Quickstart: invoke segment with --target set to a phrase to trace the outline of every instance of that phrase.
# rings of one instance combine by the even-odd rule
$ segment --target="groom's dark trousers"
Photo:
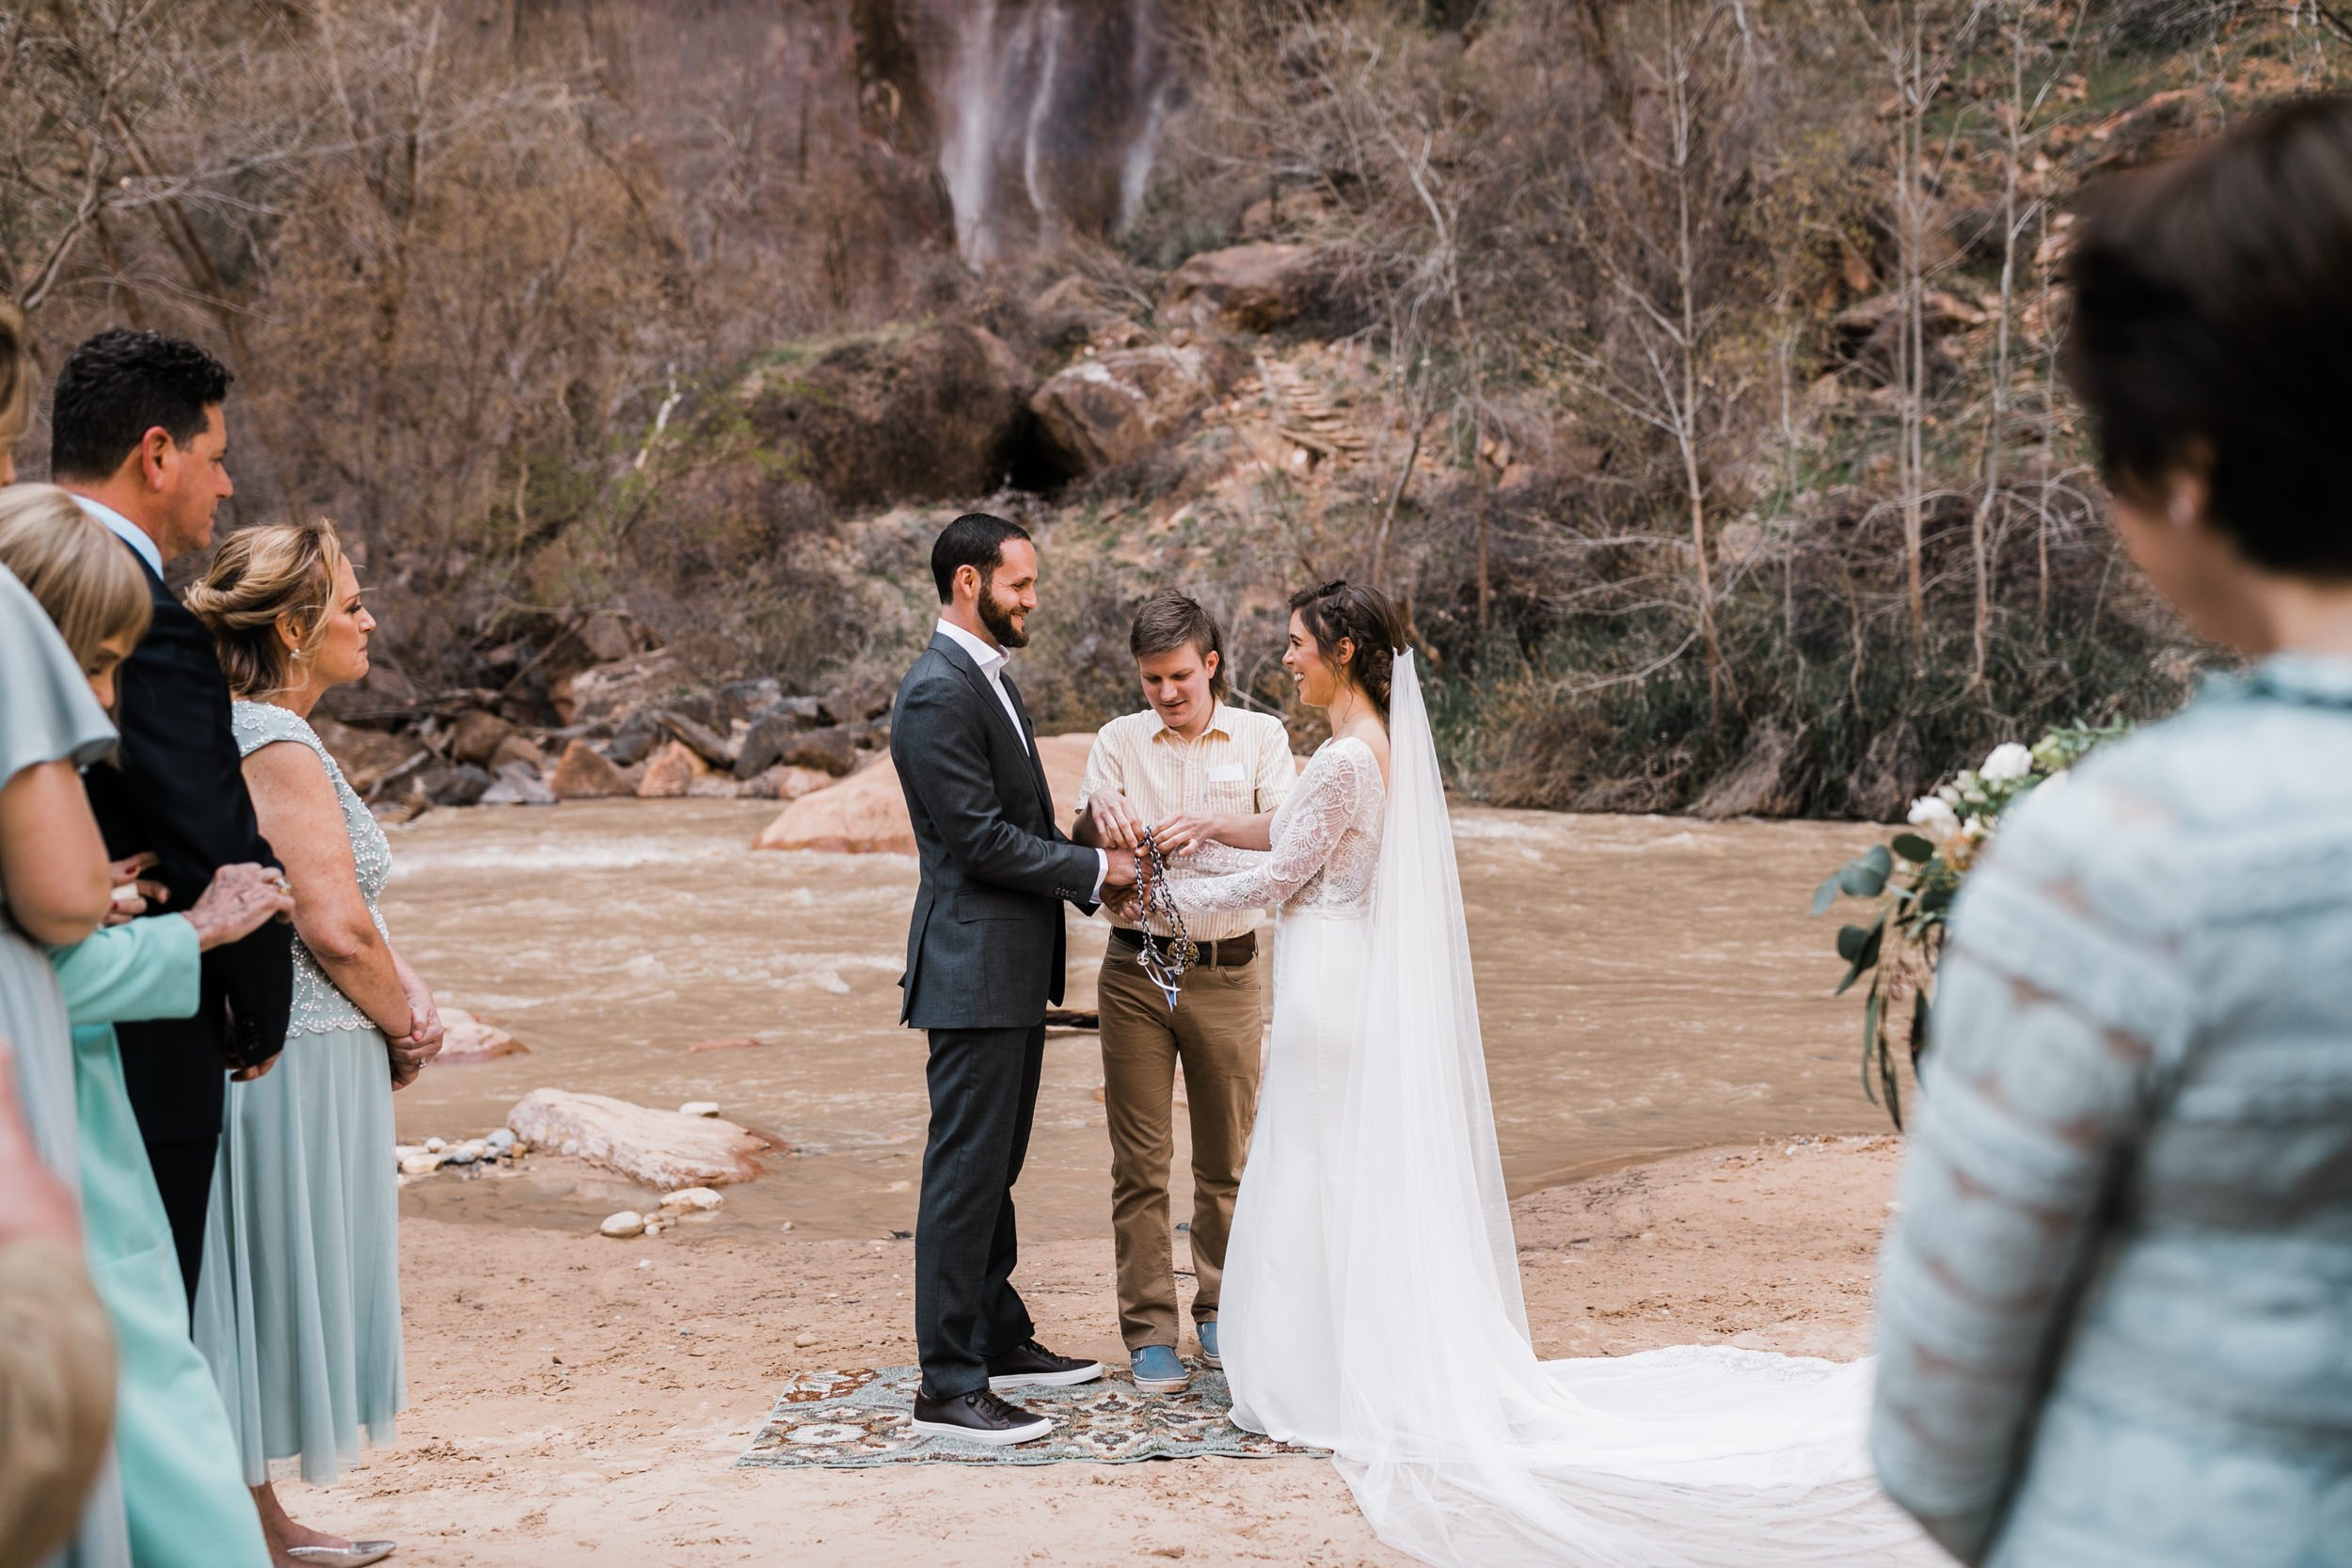
[[[1065,965],[1064,902],[1089,908],[1101,863],[1095,851],[1073,844],[1057,830],[1031,725],[1009,679],[1012,715],[963,647],[941,633],[902,681],[892,720],[891,748],[916,840],[921,879],[911,923],[901,1022],[929,1031],[930,1118],[915,1240],[915,1317],[925,1394],[939,1401],[988,1387],[987,1360],[1020,1346],[1034,1329],[1010,1278],[1019,1251],[1011,1191],[1025,1157],[1041,1075],[1045,1007],[1061,999]]]
[[[1042,1022],[1030,1029],[930,1030],[928,1075],[931,1113],[916,1231],[916,1328],[926,1383],[945,1398],[986,1386],[985,1360],[1030,1338],[1035,1326],[1010,1279],[1019,1252],[1011,1191],[1025,1159],[1041,1077],[1044,1033]]]

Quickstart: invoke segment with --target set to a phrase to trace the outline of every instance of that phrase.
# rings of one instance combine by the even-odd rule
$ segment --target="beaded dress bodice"
[[[1207,843],[1179,863],[1170,892],[1184,912],[1278,908],[1283,912],[1356,918],[1369,912],[1380,856],[1387,794],[1375,753],[1363,741],[1349,737],[1327,742],[1311,760],[1291,795],[1275,813],[1270,825],[1270,850],[1258,851]]]
[[[301,743],[317,753],[338,795],[353,855],[358,885],[376,928],[389,939],[376,904],[389,877],[391,862],[387,836],[346,780],[337,762],[308,721],[287,709],[270,704],[238,701],[232,706],[232,726],[242,755],[248,755],[262,746],[285,740]],[[298,935],[293,944],[294,981],[288,1037],[375,1026],[371,1019],[338,990]]]

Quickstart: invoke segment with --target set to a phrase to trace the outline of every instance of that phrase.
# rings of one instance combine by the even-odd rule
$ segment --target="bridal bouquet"
[[[1864,1020],[1863,1078],[1866,1091],[1876,1104],[1881,1090],[1898,1131],[1901,1126],[1899,1069],[1894,1053],[1893,1020],[1907,1012],[1904,1038],[1915,1072],[1927,1045],[1931,992],[1950,909],[1969,869],[2010,806],[2034,789],[2061,786],[2069,769],[2093,748],[2128,731],[2129,723],[2121,720],[2105,724],[2054,727],[2030,748],[2015,741],[1997,745],[1979,765],[1913,802],[1907,816],[1911,829],[1868,850],[1822,881],[1813,899],[1812,913],[1820,916],[1841,895],[1883,901],[1870,924],[1841,927],[1836,938],[1836,953],[1849,966],[1837,994],[1869,975]]]

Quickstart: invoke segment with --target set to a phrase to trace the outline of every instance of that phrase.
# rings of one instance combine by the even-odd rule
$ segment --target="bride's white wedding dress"
[[[1363,742],[1341,739],[1320,749],[1274,820],[1269,852],[1204,846],[1171,890],[1185,911],[1276,907],[1273,1043],[1226,1262],[1218,1327],[1237,1424],[1330,1449],[1380,1538],[1429,1562],[1472,1568],[1572,1563],[1581,1568],[1719,1568],[1947,1561],[1879,1492],[1864,1449],[1872,1367],[1696,1345],[1616,1357],[1537,1362],[1531,1348],[1487,1089],[1462,907],[1437,757],[1410,655],[1397,656],[1389,787]]]

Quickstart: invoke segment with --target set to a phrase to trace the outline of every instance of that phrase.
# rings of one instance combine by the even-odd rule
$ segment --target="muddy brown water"
[[[748,847],[773,804],[681,800],[437,812],[390,832],[396,866],[382,906],[396,942],[445,1001],[501,1022],[532,1053],[479,1065],[435,1067],[395,1101],[403,1138],[480,1134],[534,1086],[600,1093],[666,1109],[702,1099],[791,1147],[759,1180],[735,1188],[713,1224],[731,1232],[868,1237],[913,1229],[926,1112],[923,1036],[897,1025],[906,919],[917,875],[907,857],[756,852]],[[1577,816],[1457,806],[1454,822],[1501,1147],[1514,1194],[1667,1150],[1801,1133],[1881,1131],[1886,1122],[1859,1084],[1857,1001],[1833,997],[1832,921],[1807,918],[1811,890],[1839,862],[1883,834],[1868,826]],[[1029,1161],[1017,1195],[1024,1234],[1042,1238],[1107,1233],[1107,1146],[1092,1035],[1052,1037]],[[463,1220],[577,1227],[652,1197],[624,1178],[584,1178],[556,1163],[493,1180],[440,1174],[404,1188],[405,1211]],[[1070,1004],[1090,1007],[1105,927],[1072,912]],[[691,1043],[755,1037],[757,1048],[689,1053]]]

